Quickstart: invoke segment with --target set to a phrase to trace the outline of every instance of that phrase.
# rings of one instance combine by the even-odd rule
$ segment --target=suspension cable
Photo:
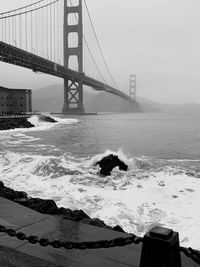
[[[29,7],[44,1],[45,0],[41,0],[36,2],[22,7],[12,10],[1,13],[0,14],[1,15],[3,15],[15,12],[19,10],[28,8]]]
[[[57,2],[61,0],[56,0],[50,3],[37,8],[32,9],[27,11],[22,12],[12,15],[1,17],[0,16],[0,20],[12,17],[21,15],[25,14],[38,10],[49,6],[52,5]]]
[[[99,74],[104,82],[105,84],[106,82],[97,64],[91,51],[85,36],[84,35],[83,33],[82,36],[84,40],[89,52],[92,59],[98,72],[99,72]],[[75,17],[77,21],[78,22],[79,22],[77,17],[75,13]],[[72,1],[70,0],[71,7],[72,5],[73,7]]]
[[[91,51],[87,41],[86,40],[85,36],[83,35],[84,40],[90,54],[95,65],[95,66],[99,73],[104,82],[105,84],[106,82],[97,64]]]
[[[101,54],[103,60],[108,72],[111,79],[116,87],[119,89],[119,88],[114,79],[111,73],[107,63],[104,55],[99,42],[95,29],[90,13],[87,5],[86,0],[84,0],[84,2],[88,16],[93,30],[95,38],[97,42],[98,47]]]

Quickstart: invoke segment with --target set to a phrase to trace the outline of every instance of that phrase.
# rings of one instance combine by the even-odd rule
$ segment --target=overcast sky
[[[86,0],[90,10],[99,40],[111,71],[116,81],[125,92],[128,92],[130,72],[137,75],[137,92],[138,96],[146,97],[152,100],[167,103],[178,103],[193,102],[200,103],[200,15],[200,0],[126,0],[122,1],[116,0]],[[0,63],[0,84],[4,86],[21,87],[34,89],[56,83],[62,83],[62,80],[41,74],[36,74],[28,70],[3,63]],[[34,1],[28,0],[1,0],[0,6],[2,12],[6,10],[12,9]]]

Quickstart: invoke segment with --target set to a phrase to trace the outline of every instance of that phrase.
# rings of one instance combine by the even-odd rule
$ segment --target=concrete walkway
[[[139,265],[141,249],[141,245],[130,245],[123,247],[119,247],[106,249],[84,250],[73,250],[57,249],[50,247],[42,247],[38,245],[33,245],[25,241],[21,241],[14,237],[10,237],[6,234],[0,233],[0,266],[13,267],[54,267],[58,266],[77,267],[125,267],[127,266],[138,267]],[[69,241],[84,241],[107,240],[126,236],[126,234],[121,233],[85,224],[79,223],[64,219],[64,220],[56,216],[44,215],[22,206],[6,199],[0,197],[0,224],[18,231],[23,232],[27,235],[35,235],[53,240],[57,239]],[[196,267],[200,265],[195,264],[189,259],[184,256],[182,257],[183,267]]]

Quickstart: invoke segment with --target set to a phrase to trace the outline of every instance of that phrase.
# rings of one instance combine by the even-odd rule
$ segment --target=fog
[[[127,93],[129,85],[129,75],[132,73],[137,75],[137,95],[156,101],[166,103],[180,103],[193,102],[200,103],[200,55],[199,51],[200,43],[200,36],[199,32],[200,18],[199,14],[200,8],[200,1],[194,0],[127,0],[123,1],[109,0],[87,0],[87,4],[90,10],[93,21],[101,46],[110,69],[121,90]],[[62,83],[62,80],[42,74],[36,74],[31,71],[4,63],[0,63],[0,85],[10,87],[27,88],[34,89],[56,83]],[[1,0],[1,12],[28,4],[35,1],[17,0]]]

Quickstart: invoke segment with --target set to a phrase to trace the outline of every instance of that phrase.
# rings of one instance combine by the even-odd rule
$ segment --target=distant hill
[[[153,110],[153,108],[155,112],[163,112],[180,113],[186,113],[190,114],[195,113],[200,113],[200,104],[194,103],[176,104],[166,104],[155,102],[145,98],[138,98],[138,101],[140,104],[141,109],[145,112],[148,112]]]
[[[91,92],[84,90],[84,105],[86,112],[129,112],[131,111],[129,103],[125,100],[114,95],[104,92],[93,93],[92,89]],[[45,112],[61,112],[63,104],[63,84],[56,84],[35,90],[32,91],[33,97],[33,110],[37,110]],[[137,100],[140,106],[135,106],[135,112],[141,111],[142,112],[162,112],[185,113],[200,113],[200,104],[191,103],[181,104],[164,104],[155,102],[145,98],[138,97]]]
[[[107,93],[103,92],[97,93],[90,93],[84,89],[84,105],[86,112],[130,112],[131,110],[130,104],[125,100],[114,95]],[[45,112],[61,112],[63,104],[63,85],[59,84],[55,84],[57,85],[53,85],[35,90],[32,91],[33,105],[33,110],[37,110]],[[139,106],[135,106],[135,112],[139,112]]]

